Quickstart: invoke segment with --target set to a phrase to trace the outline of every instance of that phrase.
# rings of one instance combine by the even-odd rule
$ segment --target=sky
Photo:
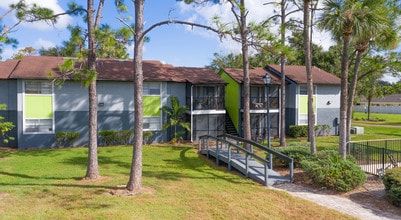
[[[239,54],[241,50],[240,44],[230,39],[221,39],[214,33],[200,28],[181,25],[179,24],[171,24],[156,28],[149,33],[150,41],[145,43],[143,58],[146,60],[159,60],[176,66],[203,67],[210,64],[214,58],[214,53],[225,55],[230,53]],[[233,22],[234,18],[228,4],[223,5],[213,4],[198,6],[190,5],[174,0],[165,0],[159,1],[153,0],[145,1],[145,28],[159,22],[171,19],[178,20],[195,22],[200,24],[214,26],[212,18],[218,14],[222,23],[227,23]],[[68,16],[64,16],[59,18],[55,26],[51,26],[43,22],[37,23],[32,23],[20,25],[17,30],[8,36],[18,39],[19,43],[17,48],[6,47],[1,55],[3,60],[11,58],[19,49],[27,47],[32,47],[36,49],[53,47],[62,45],[62,42],[68,40],[70,32],[66,29],[68,24],[79,24],[84,25],[81,18]],[[127,14],[118,14],[113,4],[114,0],[107,0],[104,9],[102,23],[106,23],[117,29],[123,25],[117,18],[135,17],[132,8],[132,1],[128,0],[124,2],[131,8]],[[263,5],[267,0],[248,0],[246,3],[249,13],[248,21],[262,21],[269,14],[273,14],[274,7]],[[65,11],[70,0],[26,0],[27,3],[34,2],[42,6],[52,8],[56,14]],[[10,4],[18,0],[1,0],[0,5],[0,15],[4,14]],[[321,45],[330,45],[330,38],[316,36],[315,38]],[[3,20],[3,24],[9,26],[15,22],[15,20],[12,15],[7,15]],[[76,3],[86,6],[86,1],[82,0],[76,0]],[[130,52],[134,50],[131,47]]]
[[[220,39],[215,33],[200,28],[174,24],[157,27],[148,34],[150,41],[144,44],[143,60],[158,60],[175,66],[202,67],[211,64],[215,53],[226,55],[230,53],[238,54],[242,51],[240,44],[228,38]],[[235,19],[228,4],[209,4],[198,6],[190,5],[174,0],[146,0],[145,5],[145,29],[158,22],[172,19],[192,22],[215,27],[212,18],[218,15],[222,23],[232,23]],[[6,47],[1,55],[3,60],[11,58],[20,48],[31,47],[37,49],[61,46],[63,41],[68,41],[70,34],[66,26],[79,24],[84,27],[81,17],[62,16],[54,26],[48,24],[44,22],[24,24],[18,26],[17,30],[13,32],[8,36],[18,39],[19,43],[17,48]],[[125,25],[117,18],[131,18],[130,24],[134,21],[133,0],[124,0],[129,7],[129,11],[124,14],[118,14],[114,4],[114,0],[106,0],[101,22],[107,24],[116,29]],[[268,0],[246,0],[246,6],[249,11],[247,21],[259,22],[276,13],[279,8],[272,5],[264,5]],[[28,3],[36,3],[41,6],[51,8],[56,13],[64,12],[67,8],[67,4],[72,0],[24,0]],[[326,49],[333,44],[329,33],[314,30],[313,41]],[[0,0],[0,17],[4,14],[10,4],[19,0]],[[9,26],[15,22],[15,18],[11,15],[7,15],[2,21],[3,25]],[[76,4],[86,6],[86,0],[75,0]],[[291,15],[295,17],[303,17],[300,12]],[[128,50],[132,58],[133,47]],[[278,31],[274,27],[271,31]]]

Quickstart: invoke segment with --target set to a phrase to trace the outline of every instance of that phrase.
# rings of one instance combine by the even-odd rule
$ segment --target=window
[[[307,86],[305,85],[301,85],[303,86],[299,86],[298,105],[298,125],[304,125],[308,124],[308,105]],[[317,116],[316,99],[317,101],[316,92],[316,87],[314,87],[314,91],[313,102],[314,107],[315,117]],[[315,119],[315,124],[316,122],[316,117]]]
[[[301,85],[299,88],[300,91],[299,92],[300,95],[307,95],[307,86],[305,85]],[[314,85],[313,90],[314,95],[316,95],[316,88]]]
[[[50,82],[38,81],[26,81],[25,84],[25,94],[51,94],[52,92],[52,85]]]
[[[161,130],[161,121],[160,117],[144,117],[143,120],[143,129],[148,131],[150,130],[152,131],[157,130]]]
[[[160,87],[161,87],[160,83],[144,83],[143,86],[143,95],[146,96],[159,95],[161,94],[161,90]]]
[[[25,81],[24,84],[24,114],[24,133],[53,133],[53,96],[53,86],[51,82],[47,81]]]
[[[161,83],[144,83],[143,86],[143,116],[144,114],[143,123],[143,129],[149,131],[161,130],[161,109],[160,111],[161,105]]]

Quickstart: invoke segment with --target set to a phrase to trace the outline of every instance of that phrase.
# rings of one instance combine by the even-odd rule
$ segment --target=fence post
[[[384,176],[385,168],[385,157],[384,156],[385,152],[385,148],[381,148],[381,154],[382,166],[382,170]]]

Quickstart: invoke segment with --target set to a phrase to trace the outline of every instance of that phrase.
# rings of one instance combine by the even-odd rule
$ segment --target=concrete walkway
[[[401,216],[391,212],[388,212],[370,207],[366,205],[355,202],[348,198],[336,195],[332,195],[322,192],[317,192],[311,188],[304,186],[291,183],[287,183],[268,187],[271,189],[282,190],[286,191],[292,195],[314,202],[318,204],[326,207],[332,209],[351,215],[360,219],[367,220],[390,220],[401,219]]]

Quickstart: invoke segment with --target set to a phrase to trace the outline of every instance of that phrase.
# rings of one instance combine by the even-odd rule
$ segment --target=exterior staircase
[[[227,111],[226,109],[225,120],[225,126],[226,134],[229,134],[235,136],[239,136],[239,135],[230,116]]]

